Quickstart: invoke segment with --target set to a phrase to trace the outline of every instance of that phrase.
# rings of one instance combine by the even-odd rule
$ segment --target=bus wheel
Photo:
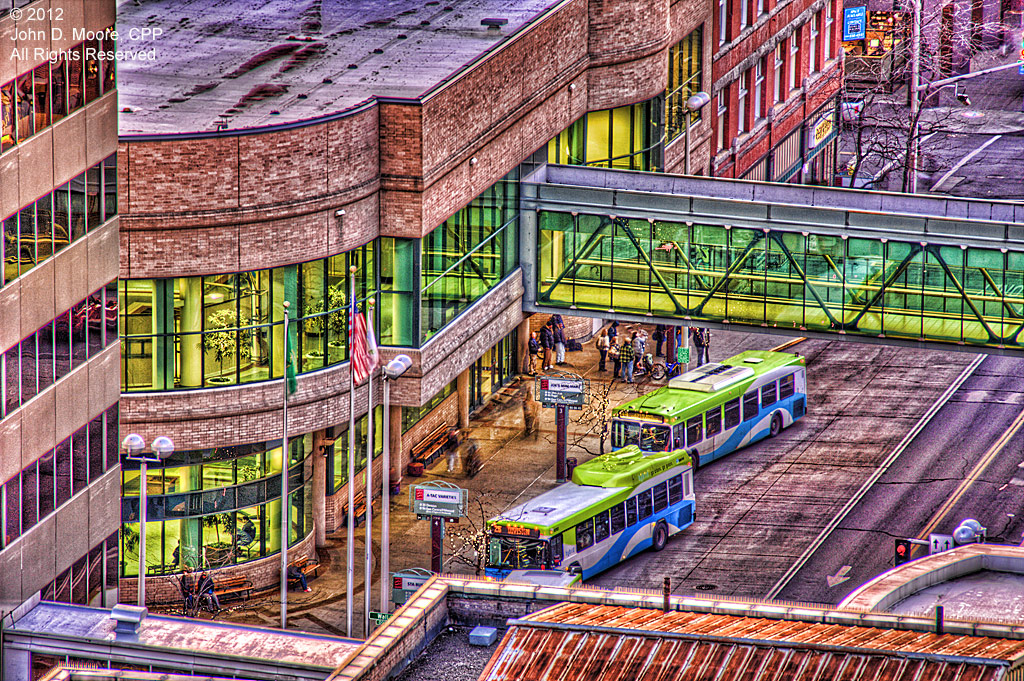
[[[700,460],[699,453],[695,450],[690,453],[692,464],[692,468],[695,473],[700,465]]]
[[[662,521],[659,521],[654,530],[652,538],[652,549],[655,551],[660,551],[665,548],[668,538],[668,532],[666,524]]]
[[[782,431],[783,427],[783,421],[781,415],[777,413],[773,415],[770,426],[770,437],[775,437]]]

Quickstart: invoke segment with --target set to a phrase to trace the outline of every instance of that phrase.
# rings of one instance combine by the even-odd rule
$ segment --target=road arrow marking
[[[848,574],[853,566],[845,565],[839,569],[835,575],[826,577],[826,580],[830,588],[834,587],[850,579]]]

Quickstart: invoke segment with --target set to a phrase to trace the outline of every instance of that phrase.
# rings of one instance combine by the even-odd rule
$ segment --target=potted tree
[[[211,377],[208,382],[224,384],[232,382],[231,378],[223,376],[224,372],[224,363],[226,359],[236,356],[239,364],[248,364],[252,358],[251,329],[245,328],[239,329],[238,317],[233,310],[221,310],[214,313],[207,318],[207,331],[204,335],[202,343],[204,351],[211,352],[215,361],[220,363],[220,376]],[[248,326],[248,320],[243,317],[241,321],[241,326]]]

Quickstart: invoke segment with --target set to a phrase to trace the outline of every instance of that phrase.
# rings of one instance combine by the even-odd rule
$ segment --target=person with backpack
[[[561,365],[565,364],[566,339],[564,331],[564,327],[560,324],[552,320],[553,329],[552,329],[554,345],[556,355],[555,360],[556,365]]]
[[[710,361],[709,356],[709,349],[711,334],[709,330],[696,327],[692,327],[690,332],[696,352],[696,360],[695,367],[698,367],[705,363]]]

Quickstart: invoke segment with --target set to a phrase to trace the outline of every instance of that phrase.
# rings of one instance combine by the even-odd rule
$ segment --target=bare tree
[[[605,453],[605,445],[609,438],[613,404],[611,400],[611,394],[613,387],[613,381],[589,381],[587,385],[586,400],[577,422],[577,427],[573,432],[571,445],[580,449],[592,456],[600,455]],[[598,449],[594,452],[593,441],[596,437],[598,441]]]
[[[459,519],[458,524],[450,524],[445,528],[449,546],[449,560],[454,563],[474,570],[474,574],[478,576],[482,574],[486,563],[488,546],[488,536],[486,532],[486,521],[492,516],[487,507],[492,505],[494,494],[490,491],[485,491],[473,496],[469,503],[467,515]]]

